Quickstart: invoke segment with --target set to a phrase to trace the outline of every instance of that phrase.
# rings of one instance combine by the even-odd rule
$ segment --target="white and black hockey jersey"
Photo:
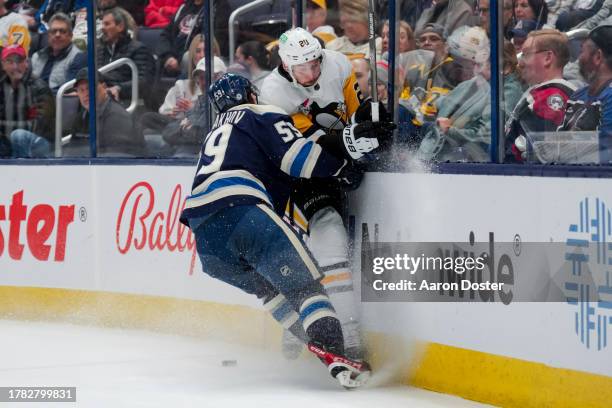
[[[280,66],[274,70],[265,80],[261,90],[260,101],[263,103],[278,106],[291,115],[296,127],[308,137],[316,129],[342,129],[347,125],[352,114],[356,111],[363,99],[354,73],[351,64],[346,56],[338,52],[329,50],[323,50],[323,58],[321,64],[321,74],[317,83],[309,87],[305,87],[293,81],[290,75]]]

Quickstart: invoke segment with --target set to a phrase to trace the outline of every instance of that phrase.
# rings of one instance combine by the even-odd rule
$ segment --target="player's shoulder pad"
[[[264,79],[262,86],[260,88],[260,92],[262,96],[269,94],[274,91],[278,89],[278,87],[282,87],[286,86],[291,83],[280,74],[277,67],[270,72]]]
[[[351,74],[352,70],[352,66],[348,57],[344,54],[340,52],[332,50],[327,49],[323,49],[324,57],[326,62],[324,63],[329,64],[331,69],[337,72],[340,72],[342,77],[347,77]]]
[[[259,100],[262,105],[271,104],[279,106],[286,111],[291,110],[293,104],[291,95],[293,95],[292,89],[292,84],[278,72],[278,69],[274,69],[264,80],[264,82],[260,92]]]
[[[256,114],[261,115],[269,113],[284,115],[287,115],[286,111],[279,107],[272,105],[265,105],[247,104],[243,104],[230,109],[227,111],[238,110],[248,110]]]

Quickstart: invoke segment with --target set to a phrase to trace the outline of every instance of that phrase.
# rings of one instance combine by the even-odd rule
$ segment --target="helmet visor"
[[[320,76],[321,72],[321,58],[304,63],[295,65],[291,67],[293,75],[299,84],[306,86],[314,85],[318,80]]]

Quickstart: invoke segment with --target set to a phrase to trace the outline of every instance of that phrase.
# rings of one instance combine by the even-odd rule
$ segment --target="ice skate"
[[[367,382],[371,374],[371,369],[368,363],[353,360],[326,350],[313,343],[308,343],[308,350],[313,353],[327,366],[330,373],[344,388],[351,389],[361,387]]]
[[[285,329],[283,332],[282,341],[282,352],[285,359],[290,360],[296,360],[301,355],[304,348],[304,342],[300,340],[297,336],[293,335],[290,331]]]

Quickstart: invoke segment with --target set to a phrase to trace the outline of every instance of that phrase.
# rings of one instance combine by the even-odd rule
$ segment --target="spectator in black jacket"
[[[103,66],[113,61],[126,57],[134,61],[138,69],[139,96],[145,98],[150,86],[154,82],[155,70],[155,62],[152,52],[141,42],[131,39],[127,33],[127,23],[123,9],[113,8],[104,12],[102,20],[102,31],[103,35],[98,53],[98,65]],[[123,101],[130,99],[132,82],[130,68],[126,65],[106,73],[110,87],[109,91],[115,99]]]
[[[144,152],[144,139],[142,134],[135,124],[129,113],[109,96],[106,75],[98,72],[98,82],[96,90],[96,112],[98,119],[98,124],[96,133],[98,150],[101,155],[123,155],[142,156]],[[89,123],[89,95],[88,68],[83,68],[77,73],[75,86],[82,109],[82,114],[76,118],[71,130],[73,137],[70,143],[81,144],[88,147]]]
[[[25,49],[20,45],[10,45],[2,50],[1,58],[4,74],[0,80],[0,157],[7,157],[11,156],[16,157],[47,157],[51,147],[54,112],[54,100],[51,91],[45,82],[39,79],[34,79],[28,75],[28,61]]]

